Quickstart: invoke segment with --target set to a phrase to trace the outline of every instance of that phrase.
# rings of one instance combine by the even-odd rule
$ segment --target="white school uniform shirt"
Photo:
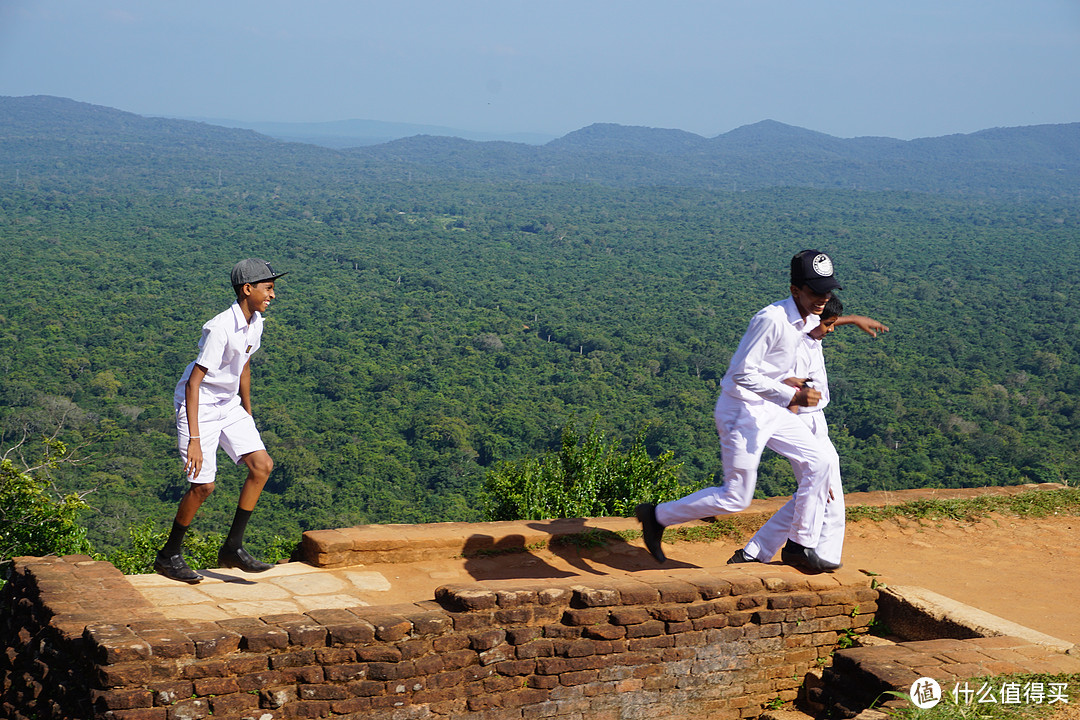
[[[793,375],[792,369],[796,366],[798,350],[806,334],[820,323],[818,316],[812,314],[803,319],[793,298],[789,296],[764,308],[754,315],[733,356],[721,384],[723,395],[750,404],[770,402],[787,408],[797,390],[781,381]]]
[[[241,375],[249,359],[260,348],[263,325],[262,313],[254,312],[250,322],[245,319],[237,301],[203,325],[198,357],[186,368],[174,391],[174,402],[177,408],[186,401],[186,385],[195,364],[206,368],[206,374],[199,388],[199,406],[225,403],[238,396]]]
[[[796,356],[795,377],[810,378],[810,385],[821,393],[821,397],[817,405],[813,407],[798,407],[798,414],[808,414],[823,411],[828,404],[830,399],[829,387],[823,352],[823,345],[822,340],[813,338],[809,335],[805,335]]]

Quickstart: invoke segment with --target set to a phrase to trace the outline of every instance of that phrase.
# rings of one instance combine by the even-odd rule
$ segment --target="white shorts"
[[[265,448],[252,417],[242,406],[240,399],[237,395],[226,403],[215,405],[199,405],[199,440],[203,453],[203,465],[197,478],[188,478],[190,482],[202,484],[214,482],[217,468],[216,456],[218,447],[222,448],[237,465],[245,455]],[[188,459],[187,452],[190,433],[188,427],[186,402],[176,407],[176,419],[180,454],[185,467]]]

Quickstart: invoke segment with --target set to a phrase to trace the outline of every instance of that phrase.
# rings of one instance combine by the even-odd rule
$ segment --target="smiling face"
[[[807,285],[799,286],[791,285],[791,294],[803,318],[811,314],[816,315],[820,315],[824,309],[825,305],[832,296],[831,292],[821,295],[816,293]]]
[[[248,308],[252,311],[256,311],[264,313],[275,296],[274,281],[270,280],[251,284],[251,283],[243,285],[243,293]]]

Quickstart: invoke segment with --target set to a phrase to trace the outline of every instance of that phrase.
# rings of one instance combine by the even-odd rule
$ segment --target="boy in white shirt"
[[[262,572],[273,566],[255,559],[243,547],[243,538],[249,518],[274,465],[253,421],[250,394],[250,358],[260,347],[263,324],[262,315],[275,297],[274,281],[286,274],[275,272],[268,262],[256,259],[244,259],[236,264],[230,275],[237,301],[203,325],[198,357],[187,367],[174,392],[179,448],[190,485],[180,502],[168,540],[155,559],[154,570],[168,578],[189,583],[201,582],[202,576],[187,565],[182,554],[182,541],[199,508],[214,489],[217,450],[220,445],[235,463],[245,463],[249,471],[240,495],[233,523],[218,556],[218,566],[252,572]]]
[[[791,407],[808,427],[816,439],[834,452],[823,411],[830,401],[829,387],[822,348],[822,339],[839,325],[855,324],[873,337],[880,331],[888,331],[888,327],[875,320],[862,316],[843,316],[843,306],[838,297],[832,296],[822,312],[819,325],[804,336],[796,361],[794,376],[820,391],[821,397],[816,407]],[[823,562],[821,570],[832,570],[840,567],[845,530],[845,508],[839,464],[829,476],[828,499],[825,508],[816,553]],[[745,547],[739,550],[729,559],[728,563],[769,562],[784,545],[794,516],[795,501],[794,496],[759,529]]]
[[[788,538],[791,549],[784,562],[818,571],[828,566],[815,552],[828,492],[828,481],[839,462],[836,452],[817,441],[807,426],[787,409],[792,406],[815,406],[820,399],[820,391],[804,385],[796,387],[791,376],[803,335],[818,325],[819,317],[834,290],[840,289],[829,255],[816,250],[803,250],[791,259],[790,296],[759,311],[751,320],[722,381],[722,390],[713,413],[721,443],[724,483],[719,487],[708,487],[677,500],[656,505],[645,502],[636,508],[646,547],[658,562],[665,562],[661,539],[666,526],[747,509],[753,497],[759,460],[766,445],[791,460],[799,481]]]

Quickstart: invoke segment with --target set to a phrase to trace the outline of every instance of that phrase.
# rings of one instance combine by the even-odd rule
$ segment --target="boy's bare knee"
[[[215,488],[215,483],[211,482],[209,483],[190,483],[188,492],[203,501],[208,498]]]
[[[264,451],[253,453],[244,458],[253,479],[262,482],[266,481],[273,470],[274,464],[272,458]]]

